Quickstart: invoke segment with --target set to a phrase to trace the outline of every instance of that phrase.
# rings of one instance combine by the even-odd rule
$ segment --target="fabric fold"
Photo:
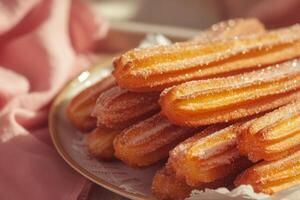
[[[27,1],[17,0],[2,0],[0,4],[0,138],[0,194],[0,199],[22,199],[27,200],[41,199],[45,200],[62,199],[66,200],[77,199],[82,190],[86,190],[89,182],[70,168],[59,156],[52,145],[47,127],[47,119],[50,103],[69,78],[89,64],[89,55],[95,43],[105,35],[108,25],[96,18],[87,4],[78,0],[31,0]]]

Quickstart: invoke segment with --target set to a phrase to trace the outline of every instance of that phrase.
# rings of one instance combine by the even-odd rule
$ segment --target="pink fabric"
[[[68,167],[58,155],[52,146],[47,126],[47,118],[49,106],[53,98],[74,72],[79,71],[86,54],[93,48],[94,42],[105,35],[106,25],[94,19],[89,7],[80,1],[62,0],[0,0],[0,135],[0,199],[15,200],[15,199],[30,200],[41,199],[45,200],[76,199],[89,182]]]

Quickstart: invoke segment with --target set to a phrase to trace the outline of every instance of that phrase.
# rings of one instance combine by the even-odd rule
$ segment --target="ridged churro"
[[[222,78],[187,82],[167,90],[161,95],[160,104],[163,112],[171,122],[179,125],[198,126],[230,121],[271,110],[288,103],[300,97],[300,60],[292,60],[263,69],[239,75]]]
[[[245,127],[241,127],[241,130],[238,130],[239,134],[238,139],[238,146],[242,153],[246,154],[250,160],[254,161],[265,160],[269,161],[278,159],[288,155],[296,151],[300,150],[300,101],[296,101],[267,114],[259,118],[253,120]]]
[[[117,86],[115,86],[102,93],[97,100],[95,107],[92,113],[92,116],[96,117],[99,125],[103,124],[104,125],[111,128],[122,128],[127,127],[132,124],[140,120],[148,117],[159,111],[159,107],[158,103],[159,95],[158,93],[137,93],[128,91]]]
[[[158,199],[163,200],[182,200],[189,196],[190,192],[195,189],[201,190],[206,188],[210,188],[212,189],[220,187],[226,187],[232,184],[234,177],[228,177],[209,183],[205,183],[197,187],[193,187],[186,184],[186,183],[183,179],[179,179],[172,170],[166,167],[165,167],[160,170],[157,171],[153,179],[152,186],[152,191],[153,193]]]
[[[110,160],[114,159],[114,154],[113,141],[116,136],[122,131],[120,130],[116,130],[108,128],[101,126],[103,127],[98,127],[88,134],[86,138],[86,142],[89,153],[94,157],[103,160]]]
[[[178,179],[174,173],[166,168],[157,171],[153,179],[152,186],[152,193],[160,200],[182,200],[186,198],[195,187],[192,187],[186,184],[184,180]]]
[[[67,108],[67,114],[68,118],[72,123],[75,127],[84,132],[89,131],[95,128],[96,126],[96,118],[92,117],[91,113],[98,97],[101,93],[108,89],[112,87],[116,84],[114,80],[113,76],[110,75],[84,90],[76,96],[74,97],[70,103]]]
[[[134,167],[144,167],[152,164],[167,157],[169,153],[169,151],[173,148],[179,143],[193,134],[197,129],[177,126],[172,124],[165,118],[159,114],[153,116],[130,127],[124,130],[121,134],[117,136],[114,142],[115,156],[127,164]]]
[[[246,172],[241,173],[235,181],[235,185],[238,186],[243,184],[247,185],[251,185],[254,189],[255,192],[260,192],[268,194],[272,194],[290,187],[300,183],[300,151],[293,154],[279,160],[273,161],[264,161],[260,163],[253,166],[245,171]]]
[[[203,44],[203,42],[191,41],[162,46],[132,50],[125,53],[114,61],[114,68],[113,74],[120,86],[133,91],[145,92],[150,91],[160,91],[163,89],[186,81],[204,79],[215,77],[226,76],[244,72],[291,59],[296,58],[300,56],[300,25],[295,26],[248,36],[242,36],[232,39],[221,40]]]
[[[185,179],[186,183],[191,186],[197,186],[208,183],[239,173],[244,169],[250,165],[250,161],[240,155],[236,145],[236,135],[234,129],[241,124],[235,124],[225,128],[221,125],[210,127],[181,143],[170,152],[170,156],[167,165],[169,167],[175,172],[177,177]]]

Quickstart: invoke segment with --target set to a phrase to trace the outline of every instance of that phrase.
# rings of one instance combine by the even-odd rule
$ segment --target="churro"
[[[94,157],[103,160],[110,160],[114,159],[114,155],[113,142],[114,138],[122,131],[108,128],[101,126],[103,127],[98,127],[94,129],[91,133],[87,135],[86,140],[87,147],[90,154]]]
[[[167,165],[175,172],[177,177],[185,179],[186,183],[191,186],[197,186],[208,183],[239,173],[244,169],[250,165],[250,161],[240,155],[236,145],[236,136],[234,129],[241,124],[235,124],[224,128],[225,127],[221,125],[210,127],[181,143],[170,152],[170,156]]]
[[[259,118],[253,120],[245,127],[241,127],[241,130],[238,130],[238,146],[242,153],[246,154],[250,160],[254,161],[265,160],[269,161],[278,159],[288,155],[296,151],[300,150],[300,101],[296,101],[289,104],[265,115]]]
[[[177,126],[172,124],[165,118],[159,114],[153,116],[130,127],[126,129],[119,135],[114,140],[115,156],[127,164],[134,167],[142,167],[150,165],[158,161],[168,157],[169,151],[173,148],[179,143],[193,134],[197,129]]]
[[[116,84],[114,80],[113,76],[110,75],[84,90],[72,99],[70,103],[67,108],[67,114],[68,118],[72,123],[75,127],[84,132],[90,131],[96,127],[96,118],[92,117],[91,113],[98,97],[101,93],[108,89],[112,87]]]
[[[230,121],[249,116],[270,110],[286,104],[300,97],[300,60],[292,60],[263,69],[239,75],[222,78],[187,82],[164,91],[161,95],[160,104],[164,115],[172,122],[179,125],[198,126]]]
[[[191,41],[162,46],[157,46],[149,48],[137,49],[132,50],[125,53],[118,58],[114,60],[114,69],[113,74],[120,86],[133,91],[145,92],[150,91],[160,91],[173,85],[188,81],[231,75],[267,66],[291,59],[296,58],[300,56],[300,25],[290,27],[248,36],[242,36],[231,39],[227,39],[214,41],[203,44],[203,42]]]
[[[235,181],[235,185],[238,186],[243,184],[247,185],[251,185],[254,189],[255,192],[260,192],[268,194],[272,194],[290,187],[300,183],[300,151],[293,154],[279,160],[275,161],[264,161],[260,163],[253,166],[242,173],[241,173]]]
[[[190,192],[195,189],[202,190],[206,188],[215,189],[221,187],[228,187],[230,188],[232,184],[235,177],[236,176],[230,176],[208,183],[204,183],[196,187],[194,186],[190,186],[186,183],[184,179],[179,179],[176,175],[170,168],[166,167],[162,168],[162,169],[157,171],[153,179],[152,185],[151,190],[152,188],[152,192],[158,199],[163,200],[182,200],[189,196]]]
[[[96,117],[99,125],[103,124],[104,125],[111,128],[122,128],[127,127],[132,124],[138,121],[147,118],[160,110],[158,103],[159,93],[137,93],[128,91],[117,86],[115,86],[102,93],[97,100],[95,107],[92,113],[92,116]]]
[[[174,173],[168,169],[164,167],[163,169],[157,171],[153,179],[152,186],[152,193],[160,200],[182,200],[186,198],[195,187],[192,187],[186,184],[184,180],[177,179]]]

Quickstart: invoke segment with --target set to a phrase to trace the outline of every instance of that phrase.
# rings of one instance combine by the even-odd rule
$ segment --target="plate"
[[[135,200],[155,200],[156,198],[152,195],[150,190],[152,179],[156,171],[164,165],[160,163],[145,169],[132,169],[119,161],[107,162],[97,160],[89,156],[85,144],[85,136],[73,127],[66,117],[66,107],[72,98],[87,87],[100,80],[112,72],[111,61],[100,65],[96,66],[87,71],[83,72],[65,86],[55,99],[51,107],[49,115],[49,129],[55,147],[60,155],[72,168],[85,177],[95,183],[113,192],[125,197]],[[221,188],[214,190],[197,191],[192,194],[193,199],[209,199],[213,200],[220,199],[241,199],[239,200],[254,199],[256,200],[261,199],[275,200],[284,199],[298,199],[300,184],[280,192],[271,197],[263,194],[256,194],[250,186],[241,186],[231,191],[225,188]],[[114,29],[110,29],[111,33],[108,35],[107,40],[101,48],[105,52],[118,53],[136,46],[138,42],[144,34],[137,34],[138,32],[115,31]],[[173,41],[177,41],[181,39],[175,37]],[[197,31],[189,31],[195,35]],[[158,32],[163,32],[161,27]],[[143,24],[142,29],[146,28]]]
[[[123,164],[119,161],[106,162],[97,160],[88,155],[84,141],[84,135],[77,130],[72,125],[68,120],[65,113],[66,107],[72,98],[81,91],[95,82],[100,80],[111,72],[112,68],[109,63],[96,66],[87,71],[84,71],[68,84],[67,84],[55,99],[50,110],[49,119],[49,127],[52,139],[56,149],[63,159],[74,169],[82,175],[93,182],[111,191],[128,198],[136,200],[151,200],[155,199],[150,192],[152,178],[156,170],[160,168],[163,164],[158,164],[146,169],[133,169]]]

